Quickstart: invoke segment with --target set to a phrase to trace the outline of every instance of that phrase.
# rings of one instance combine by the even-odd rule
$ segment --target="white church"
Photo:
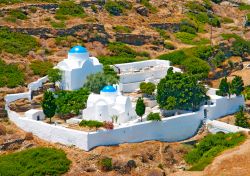
[[[58,63],[59,64],[55,67],[62,71],[62,79],[60,83],[60,87],[64,90],[76,90],[81,88],[84,84],[86,80],[86,79],[88,75],[103,71],[103,66],[96,57],[90,57],[87,49],[81,46],[74,46],[68,53],[68,58]]]
[[[132,105],[131,99],[128,97],[121,94],[117,85],[113,86],[109,85],[110,86],[106,86],[101,90],[100,94],[93,94],[89,95],[87,102],[87,108],[82,111],[82,118],[85,119],[89,120],[108,121],[112,121],[115,123],[124,123],[133,119],[136,118],[135,108]]]

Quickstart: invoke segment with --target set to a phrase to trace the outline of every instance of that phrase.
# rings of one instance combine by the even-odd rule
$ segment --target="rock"
[[[2,135],[6,135],[7,131],[5,126],[0,124],[0,137]]]
[[[138,6],[137,8],[136,6],[136,12],[141,15],[144,16],[148,16],[149,15],[149,11],[146,7],[142,6]]]
[[[96,172],[96,169],[93,167],[88,167],[84,170],[87,172]]]
[[[147,175],[148,176],[165,176],[166,175],[165,172],[161,171],[163,170],[157,169],[153,169],[150,171],[149,172]]]
[[[137,167],[136,162],[133,160],[129,160],[126,165],[126,166],[130,168],[130,169],[135,168]]]
[[[25,135],[25,140],[33,140],[34,136],[33,138],[33,133],[29,132],[28,131]]]

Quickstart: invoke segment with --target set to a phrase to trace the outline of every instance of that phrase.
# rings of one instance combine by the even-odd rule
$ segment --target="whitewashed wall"
[[[51,125],[40,121],[31,120],[24,117],[20,117],[20,115],[12,111],[8,110],[8,115],[11,121],[12,121],[19,127],[24,130],[28,132],[32,132],[35,135],[42,139],[53,142],[56,142],[67,145],[74,145],[77,147],[88,151],[89,150],[88,143],[88,133],[82,131],[70,129],[63,127]]]
[[[214,134],[220,132],[229,133],[242,132],[246,131],[244,132],[249,132],[250,130],[245,128],[240,127],[229,124],[215,120],[208,120],[206,121],[207,127],[209,131],[210,132]]]
[[[225,116],[229,114],[232,114],[238,111],[240,106],[244,106],[245,102],[244,98],[243,96],[239,96],[237,97],[235,96],[230,98],[226,97],[222,97],[213,100],[214,104],[212,105],[207,105],[203,107],[202,108],[202,109],[206,108],[208,110],[207,115],[208,119],[212,120],[217,119],[221,117]]]
[[[99,131],[94,133],[90,133],[88,141],[90,148],[101,145],[113,145],[123,143],[139,142],[149,140],[172,141],[178,141],[186,139],[191,137],[196,134],[197,130],[200,125],[202,117],[201,113],[188,113],[190,114],[181,115],[173,117],[167,118],[159,122],[151,121],[144,122],[132,125],[125,127],[117,128],[113,130]]]
[[[44,76],[46,77],[43,77],[34,82],[30,83],[28,86],[29,90],[38,90],[41,86],[42,88],[43,83],[47,82],[48,80],[48,76]]]

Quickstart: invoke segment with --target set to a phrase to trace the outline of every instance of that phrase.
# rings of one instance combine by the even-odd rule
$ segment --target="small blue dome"
[[[72,48],[71,48],[69,52],[69,53],[76,54],[85,53],[89,51],[84,47],[80,46],[76,46]]]
[[[106,86],[100,91],[103,92],[116,92],[117,90],[112,86]]]

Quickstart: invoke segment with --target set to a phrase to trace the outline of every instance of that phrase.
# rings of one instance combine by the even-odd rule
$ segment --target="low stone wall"
[[[132,45],[140,46],[145,44],[154,42],[155,41],[160,40],[160,38],[155,36],[140,35],[132,34],[119,34],[121,33],[115,35],[115,37],[117,42],[121,42],[126,43]],[[160,42],[164,43],[163,41]]]
[[[180,23],[153,23],[149,25],[152,27],[157,28],[165,30],[172,32],[178,32],[180,29]]]
[[[86,42],[99,41],[103,43],[107,43],[108,42],[108,38],[110,38],[109,34],[106,32],[104,26],[101,24],[79,24],[81,25],[77,25],[70,28],[62,29],[42,28],[11,28],[4,26],[0,26],[0,29],[3,28],[7,29],[12,32],[17,32],[25,34],[37,36],[41,38],[55,38],[59,36],[72,36],[79,37]]]

